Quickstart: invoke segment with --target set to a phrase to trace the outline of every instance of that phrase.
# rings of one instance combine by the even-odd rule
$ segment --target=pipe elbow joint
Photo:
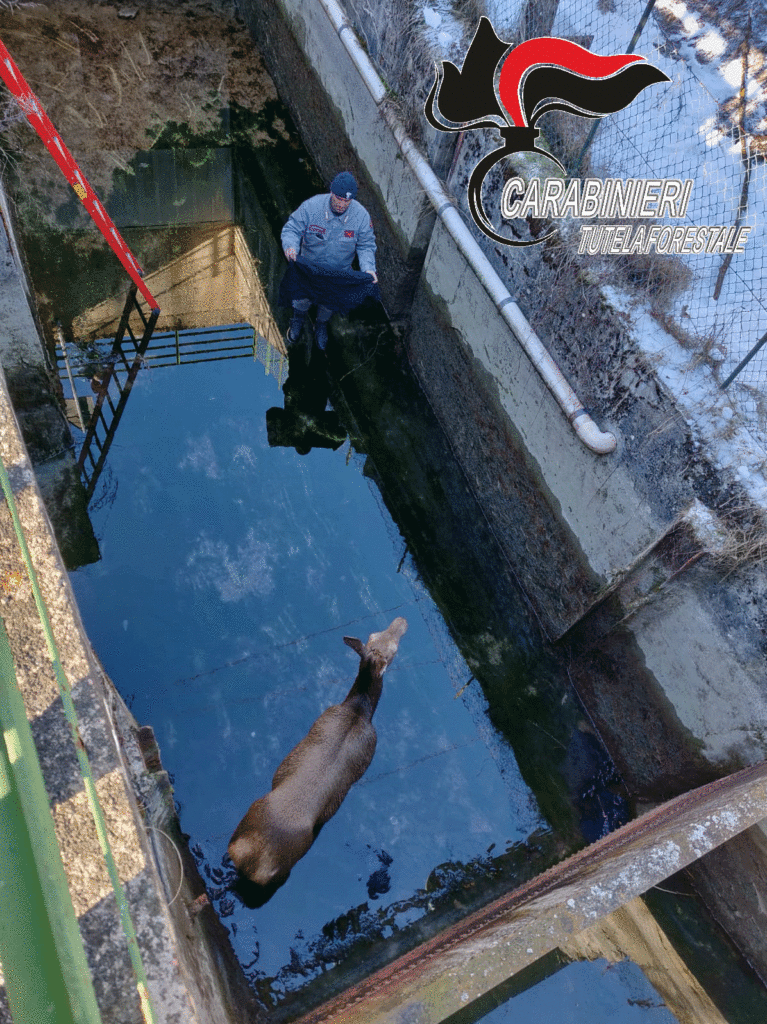
[[[581,408],[569,417],[573,428],[585,446],[595,453],[602,455],[608,454],[615,450],[617,443],[615,435],[609,432],[603,432],[585,410]]]

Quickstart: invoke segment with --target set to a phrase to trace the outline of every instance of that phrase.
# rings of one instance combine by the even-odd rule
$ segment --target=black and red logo
[[[588,118],[600,118],[624,108],[648,85],[669,80],[668,76],[636,54],[598,55],[571,41],[553,37],[532,38],[514,47],[498,38],[489,19],[482,17],[460,71],[451,61],[443,61],[424,108],[429,123],[441,132],[483,128],[498,128],[505,145],[487,154],[473,169],[468,186],[469,207],[475,222],[486,235],[506,245],[531,245],[543,240],[519,241],[498,234],[486,215],[481,196],[482,184],[489,170],[503,157],[516,152],[535,152],[564,168],[554,156],[534,145],[540,131],[534,125],[543,114],[557,109]],[[496,85],[496,71],[500,62],[500,71]]]

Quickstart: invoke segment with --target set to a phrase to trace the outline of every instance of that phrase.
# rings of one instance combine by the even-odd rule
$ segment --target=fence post
[[[625,52],[629,54],[633,52],[636,45],[652,10],[655,6],[656,0],[648,0],[644,11]],[[579,171],[583,160],[588,150],[592,143],[600,122],[597,118],[591,128],[573,168],[571,177],[574,177]]]

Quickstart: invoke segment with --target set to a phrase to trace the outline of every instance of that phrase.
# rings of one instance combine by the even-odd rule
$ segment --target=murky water
[[[430,873],[441,862],[468,862],[512,846],[543,825],[534,798],[520,777],[510,747],[456,695],[456,684],[471,677],[404,552],[404,544],[348,444],[336,452],[314,450],[308,458],[267,444],[265,411],[281,398],[276,383],[257,362],[237,361],[145,371],[139,376],[110,454],[111,496],[92,516],[102,560],[73,574],[73,585],[94,646],[141,722],[152,722],[175,787],[182,821],[215,884],[229,836],[251,801],[269,789],[274,768],[328,704],[342,700],[356,673],[356,656],[341,642],[344,634],[363,636],[403,614],[410,626],[386,680],[375,722],[379,738],[375,762],[286,884],[265,907],[254,913],[221,891],[220,910],[236,928],[235,944],[241,959],[271,977],[299,956],[310,972],[323,926],[367,902],[373,917],[387,912],[398,926],[420,909],[424,900],[403,906],[425,888]]]

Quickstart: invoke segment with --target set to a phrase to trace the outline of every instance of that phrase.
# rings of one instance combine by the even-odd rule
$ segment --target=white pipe
[[[335,0],[319,0],[362,78],[376,105],[380,105],[386,95],[386,89],[381,79],[361,45],[358,39],[354,28],[343,10]]]
[[[319,0],[395,138],[403,155],[459,249],[470,264],[506,322],[567,417],[578,437],[595,454],[607,454],[616,449],[616,437],[611,433],[602,431],[584,409],[576,394],[530,325],[519,307],[479,246],[443,185],[407,133],[400,119],[390,105],[382,103],[386,96],[385,86],[359,42],[353,27],[336,0]]]

